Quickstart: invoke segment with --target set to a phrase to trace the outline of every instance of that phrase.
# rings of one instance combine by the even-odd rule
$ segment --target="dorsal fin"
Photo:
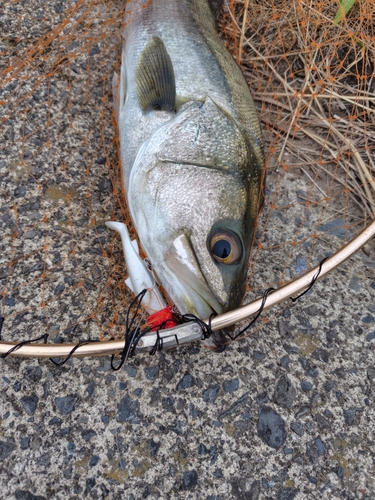
[[[146,46],[140,56],[136,72],[136,82],[138,101],[143,111],[154,109],[169,111],[175,111],[175,106],[176,90],[174,72],[171,60],[161,39],[155,36]]]

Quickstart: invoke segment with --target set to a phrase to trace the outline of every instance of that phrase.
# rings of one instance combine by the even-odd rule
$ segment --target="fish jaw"
[[[175,239],[165,255],[165,262],[168,268],[173,274],[175,279],[169,280],[176,283],[179,283],[181,291],[173,294],[175,303],[181,313],[190,313],[195,315],[202,319],[207,319],[213,314],[217,315],[221,313],[223,309],[222,305],[211,290],[200,269],[200,267],[190,243],[187,237],[183,233]]]
[[[165,259],[166,264],[173,275],[168,282],[177,285],[173,287],[175,304],[181,313],[186,313],[193,314],[209,324],[211,317],[222,313],[229,308],[230,300],[229,294],[226,294],[222,304],[214,295],[202,273],[200,267],[188,238],[183,233],[176,238],[166,254]],[[208,348],[217,352],[222,352],[228,343],[228,339],[223,330],[213,331],[209,337],[202,339],[203,345]],[[238,306],[239,301],[237,298],[235,301]],[[180,288],[180,293],[176,292]]]

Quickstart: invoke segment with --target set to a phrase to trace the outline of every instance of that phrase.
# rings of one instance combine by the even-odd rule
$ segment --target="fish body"
[[[261,131],[251,95],[240,69],[225,48],[215,29],[215,20],[207,0],[135,0],[127,2],[121,72],[114,80],[115,105],[118,124],[122,165],[122,178],[132,219],[141,245],[168,295],[181,313],[192,313],[204,319],[239,306],[243,300],[246,274],[254,223],[258,211],[264,162]]]

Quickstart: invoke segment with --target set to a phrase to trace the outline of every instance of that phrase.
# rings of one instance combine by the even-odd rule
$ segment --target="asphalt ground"
[[[207,499],[370,499],[374,497],[375,450],[374,401],[375,367],[375,257],[373,241],[339,269],[318,283],[295,303],[289,301],[270,313],[274,318],[256,324],[255,333],[242,340],[230,343],[222,353],[211,352],[198,343],[153,355],[135,355],[119,372],[112,371],[109,357],[71,360],[59,368],[47,360],[7,358],[1,361],[0,498],[23,500],[94,498]],[[8,103],[3,113],[9,113],[15,101],[18,107],[3,129],[3,155],[1,159],[1,277],[3,289],[4,340],[26,340],[48,330],[51,341],[58,342],[98,336],[102,331],[96,322],[83,322],[97,306],[98,296],[107,285],[112,253],[121,261],[119,242],[112,248],[113,236],[102,222],[122,213],[112,189],[116,179],[111,173],[111,162],[117,162],[110,105],[96,105],[110,90],[110,76],[102,89],[102,76],[109,73],[118,55],[119,40],[112,42],[118,49],[108,56],[102,41],[74,61],[75,67],[33,87],[32,83],[49,68],[27,67],[32,102],[25,120],[21,100],[23,88],[13,82],[3,91]],[[263,253],[251,278],[258,297],[264,285],[275,281],[283,264],[283,249]],[[275,215],[267,222],[268,242],[293,235],[299,206]],[[322,236],[315,244],[313,264],[341,245],[351,235],[342,232],[338,218],[330,225],[331,239]],[[116,297],[116,287],[108,287],[109,293],[97,313],[106,327]],[[288,269],[291,278],[307,269],[307,258],[302,249]],[[295,199],[296,171],[285,182],[284,198]],[[278,170],[271,170],[268,182],[269,193],[279,185]],[[1,28],[6,35],[15,29],[8,10]],[[24,36],[25,47],[41,36],[34,23],[35,32]],[[45,150],[47,127],[32,127],[46,122],[54,144]],[[23,126],[33,133],[20,154],[20,137],[28,137]],[[15,271],[10,276],[7,264],[16,260]],[[42,285],[46,306],[41,307],[39,291]],[[40,251],[40,241],[47,242],[47,254]],[[116,274],[118,283],[124,278],[121,266]],[[64,128],[73,116],[74,131]],[[297,188],[308,190],[301,176]],[[88,88],[88,98],[82,106],[84,88]],[[57,118],[48,123],[47,109]],[[80,278],[87,284],[83,288],[76,285]],[[47,268],[49,279],[40,277]],[[99,126],[105,116],[105,131]],[[260,226],[267,218],[266,207]],[[67,167],[61,171],[61,157]],[[69,116],[59,112],[69,108]]]

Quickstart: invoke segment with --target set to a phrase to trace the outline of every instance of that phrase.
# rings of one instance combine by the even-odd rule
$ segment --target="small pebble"
[[[4,297],[4,304],[8,306],[12,307],[14,306],[16,302],[14,298],[12,297]]]
[[[55,405],[57,410],[60,414],[65,415],[73,411],[76,403],[77,403],[78,399],[78,395],[69,395],[71,396],[57,397],[55,399]]]
[[[60,424],[62,423],[62,419],[56,416],[55,416],[47,423],[50,425]]]
[[[224,391],[228,393],[232,393],[236,391],[239,387],[239,379],[237,378],[227,382],[224,382],[223,387]]]
[[[139,401],[131,399],[127,394],[126,396],[122,398],[119,404],[118,409],[118,418],[120,423],[128,422],[132,422],[136,421],[140,414],[139,415],[140,406]]]
[[[265,357],[265,353],[262,353],[264,352],[258,350],[254,350],[253,353],[254,358],[258,360],[263,360]]]
[[[337,471],[337,475],[341,480],[344,477],[345,469],[342,467],[340,467]]]
[[[126,365],[125,368],[126,371],[129,377],[133,377],[132,378],[136,376],[137,372],[136,368],[130,365]]]
[[[21,388],[21,382],[16,382],[13,387],[14,392],[19,392],[19,391]]]
[[[356,410],[355,408],[350,408],[352,409],[345,410],[344,413],[344,418],[345,422],[348,426],[352,426],[354,423],[355,422]]]
[[[289,356],[286,355],[284,356],[280,359],[279,363],[282,367],[286,369],[287,368],[288,368],[290,361],[290,360]]]
[[[280,406],[286,408],[290,408],[292,405],[296,396],[296,390],[290,379],[286,376],[283,376],[277,381],[273,397],[274,402]]]
[[[86,442],[88,441],[93,437],[97,435],[96,431],[95,431],[92,429],[86,429],[81,432],[82,439],[83,438]]]
[[[9,456],[10,456],[15,449],[16,448],[15,444],[9,442],[1,441],[0,442],[0,461],[6,460],[5,459]]]
[[[370,314],[362,318],[362,322],[366,324],[369,324],[374,322],[375,320],[375,318]]]
[[[194,386],[194,380],[192,376],[188,373],[187,372],[179,382],[176,387],[177,390],[184,390],[190,388]]]
[[[281,489],[280,489],[277,496],[277,500],[294,500],[294,499],[299,492],[300,490],[297,488],[283,488]]]
[[[307,381],[302,381],[301,383],[301,387],[302,391],[307,392],[311,391],[312,387],[313,387],[311,382]]]
[[[307,371],[307,375],[311,376],[309,377],[315,378],[317,377],[319,373],[317,369],[313,368],[311,368]]]
[[[89,397],[92,397],[94,395],[95,389],[95,382],[93,381],[91,381],[87,387],[86,390],[88,394]]]
[[[23,396],[20,401],[25,411],[28,415],[32,415],[35,413],[38,403],[39,399],[37,395],[34,393],[30,394],[32,395]]]
[[[149,367],[144,369],[145,373],[146,379],[150,381],[154,381],[157,377],[159,373],[159,367],[157,366],[152,366],[154,367]]]
[[[203,392],[203,398],[204,402],[208,403],[212,403],[216,400],[218,393],[220,389],[220,385],[216,385],[214,386],[209,388]]]
[[[295,418],[298,419],[310,413],[310,407],[306,405],[304,405],[297,410],[295,414]]]
[[[18,186],[14,191],[14,197],[16,198],[20,198],[25,196],[26,192],[26,187],[24,186]]]
[[[28,449],[29,447],[30,438],[28,437],[24,437],[20,439],[20,446],[22,450]]]
[[[307,477],[310,483],[311,482],[313,484],[317,484],[318,482],[318,480],[314,477],[307,474]]]
[[[259,405],[263,404],[269,401],[269,398],[267,392],[263,392],[259,394],[258,394],[256,398]]]
[[[258,432],[258,436],[269,446],[273,448],[278,449],[286,441],[287,435],[285,428],[285,423],[283,419],[271,408],[266,406],[262,406],[259,411]]]
[[[183,475],[183,487],[185,491],[189,490],[193,490],[197,486],[198,480],[198,475],[197,473],[194,469],[193,471],[185,472]]]
[[[291,424],[291,428],[293,432],[300,436],[303,436],[304,432],[303,426],[298,422],[292,422]]]
[[[323,386],[324,390],[328,392],[332,390],[333,389],[335,384],[334,383],[334,382],[330,380],[326,380],[328,381],[324,382]]]
[[[312,354],[312,357],[319,361],[321,361],[325,363],[328,363],[330,355],[329,351],[326,350],[321,348],[317,348]]]
[[[321,439],[319,435],[317,438],[313,440],[306,443],[306,451],[309,457],[312,464],[316,464],[319,458],[323,455],[326,448],[325,445]]]
[[[149,448],[150,456],[151,458],[155,457],[161,445],[161,442],[156,442],[151,438],[152,439],[148,439],[147,442]]]
[[[374,380],[375,378],[375,366],[370,366],[367,370],[367,376],[369,380]]]

